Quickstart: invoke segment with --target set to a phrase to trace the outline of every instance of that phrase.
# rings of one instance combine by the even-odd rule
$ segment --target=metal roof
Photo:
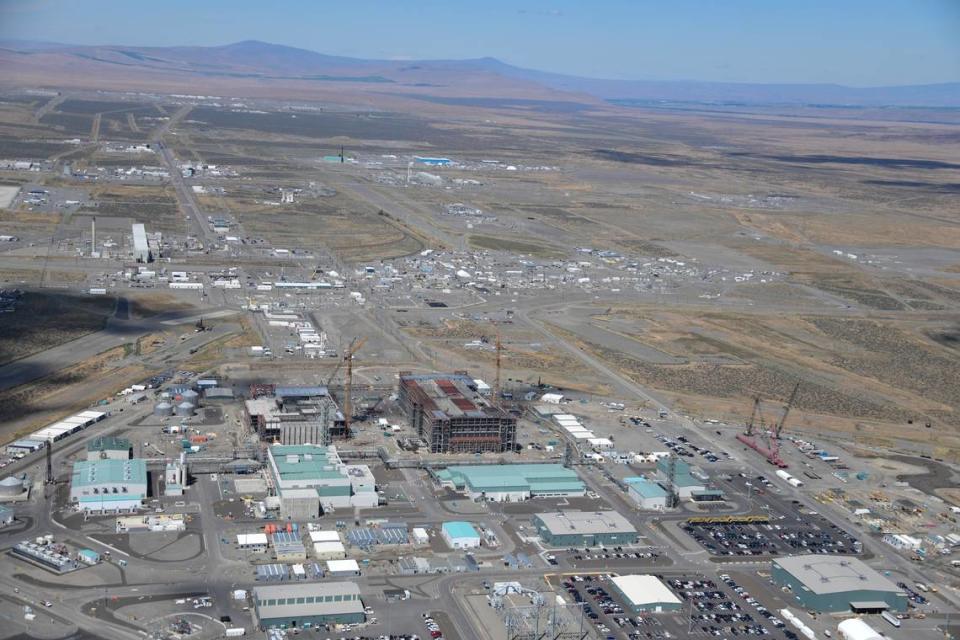
[[[821,595],[855,591],[879,591],[897,593],[903,593],[902,589],[857,558],[850,556],[803,555],[777,558],[772,562],[792,575],[813,593]]]
[[[598,534],[637,533],[635,527],[620,513],[611,510],[591,512],[579,511],[565,511],[535,514],[534,518],[540,521],[548,530],[552,534],[558,535],[581,534],[587,535]]]
[[[288,583],[273,585],[257,585],[253,590],[258,614],[261,619],[284,618],[294,618],[308,616],[341,614],[346,613],[364,613],[358,585],[351,582],[322,582],[320,583]],[[349,600],[334,601],[328,602],[324,601],[299,604],[267,605],[266,601],[272,600],[305,599],[312,598],[316,600],[327,596],[350,596]]]
[[[268,450],[282,481],[299,480],[337,479],[346,477],[340,471],[341,460],[335,451],[319,445],[273,445]]]
[[[74,463],[71,485],[74,488],[89,486],[132,484],[147,484],[146,461],[142,459],[118,460],[105,459],[101,460],[88,461],[82,460]]]
[[[631,604],[635,606],[666,604],[681,604],[681,600],[664,584],[656,577],[652,575],[627,575],[610,578],[612,582],[624,595]]]
[[[586,487],[575,471],[558,464],[500,464],[496,465],[480,465],[452,466],[436,474],[442,480],[449,480],[457,486],[463,486],[475,492],[505,490],[547,492],[554,491],[583,491]]]
[[[88,451],[128,451],[133,448],[131,441],[125,438],[121,438],[112,436],[101,436],[90,441],[87,446]]]
[[[668,495],[666,490],[658,484],[642,477],[637,477],[633,478],[626,478],[624,481],[630,488],[645,498],[662,498]]]
[[[355,559],[342,559],[338,560],[326,560],[327,572],[359,572],[359,565]],[[352,583],[340,583],[343,584],[354,584]],[[356,588],[356,584],[352,586]]]
[[[132,225],[132,230],[134,249],[137,251],[148,251],[148,245],[144,224],[137,223]]]
[[[467,538],[479,538],[480,536],[476,530],[469,522],[461,521],[453,521],[443,523],[442,528],[445,533],[452,539]]]

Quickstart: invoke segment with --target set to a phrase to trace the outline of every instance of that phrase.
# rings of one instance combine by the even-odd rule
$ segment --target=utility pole
[[[52,447],[53,441],[51,440],[47,442],[46,453],[46,484],[54,484],[54,478],[52,468]]]

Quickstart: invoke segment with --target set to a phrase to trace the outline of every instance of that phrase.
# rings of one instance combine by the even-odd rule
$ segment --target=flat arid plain
[[[859,89],[838,86],[621,83],[528,71],[489,58],[455,61],[353,60],[253,41],[215,47],[96,47],[0,42],[0,503],[0,615],[17,638],[212,640],[224,637],[480,640],[654,640],[762,635],[771,640],[876,638],[842,632],[840,624],[892,625],[916,640],[953,636],[960,593],[957,471],[960,455],[960,102],[948,85]]]
[[[516,311],[502,329],[509,375],[604,390],[607,380],[585,376],[583,353],[687,411],[722,420],[744,420],[756,395],[777,410],[800,381],[791,428],[885,447],[905,439],[942,457],[960,452],[960,392],[956,383],[960,360],[960,198],[960,116],[952,109],[860,109],[643,103],[611,104],[571,93],[499,99],[431,94],[429,88],[339,94],[331,82],[313,99],[205,96],[194,82],[191,94],[7,88],[0,104],[0,157],[69,167],[68,171],[3,171],[5,185],[73,190],[80,204],[45,208],[22,200],[0,213],[0,232],[21,238],[0,255],[0,272],[8,286],[43,287],[30,335],[14,329],[20,314],[2,316],[5,358],[17,358],[100,327],[102,307],[81,304],[66,327],[54,287],[88,287],[92,266],[56,246],[80,241],[94,215],[104,232],[140,221],[174,239],[198,234],[170,180],[140,175],[144,167],[165,165],[158,142],[178,161],[214,167],[190,194],[200,211],[223,214],[263,246],[327,255],[344,266],[395,265],[403,272],[425,250],[528,270],[533,265],[560,265],[561,279],[529,283],[518,291],[469,296],[442,308],[411,306],[392,318],[401,336],[424,344],[438,358],[460,360],[476,356],[489,368],[493,356],[469,352],[463,343],[484,335],[484,298]],[[252,261],[265,270],[282,264],[266,250],[255,258],[237,254],[237,265]],[[451,158],[450,165],[424,166],[414,157]],[[388,305],[403,307],[399,278]],[[280,202],[282,190],[297,191],[292,201]],[[216,262],[209,249],[195,260]],[[470,211],[451,213],[451,203]]]

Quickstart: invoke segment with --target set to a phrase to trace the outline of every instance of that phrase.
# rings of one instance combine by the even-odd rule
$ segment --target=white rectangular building
[[[341,542],[340,534],[335,530],[312,530],[308,533],[312,543],[329,542]]]
[[[624,598],[625,602],[633,613],[652,612],[679,611],[682,605],[681,600],[664,584],[654,575],[627,575],[610,578],[615,590],[619,591]]]
[[[144,224],[138,223],[132,225],[133,247],[133,257],[136,262],[147,263],[151,261],[151,256]]]
[[[894,533],[883,535],[883,541],[897,549],[912,551],[916,551],[922,547],[922,541],[920,538],[904,534]]]
[[[316,542],[313,544],[314,552],[314,557],[319,560],[333,560],[344,559],[346,555],[346,550],[344,544],[339,541],[328,541],[324,542]]]
[[[360,569],[356,560],[352,559],[342,559],[338,560],[328,560],[326,563],[327,568],[326,575],[332,577],[339,577],[356,576],[360,575]]]
[[[268,539],[266,533],[254,533],[250,534],[237,534],[237,544],[240,549],[262,552],[266,551],[268,544]]]

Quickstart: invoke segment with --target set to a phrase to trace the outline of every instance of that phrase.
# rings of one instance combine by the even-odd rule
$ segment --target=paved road
[[[193,196],[192,189],[184,182],[180,169],[172,152],[166,145],[161,145],[160,150],[161,157],[170,173],[171,182],[175,189],[176,196],[181,209],[188,218],[188,226],[192,228],[197,238],[201,239],[208,245],[216,242],[217,236],[206,222],[206,214],[202,213]]]
[[[122,344],[133,342],[139,337],[173,325],[194,321],[201,316],[208,318],[219,316],[232,310],[215,309],[208,312],[194,310],[165,313],[145,319],[134,320],[111,317],[102,330],[19,360],[0,366],[0,392],[44,377]],[[121,316],[125,313],[126,306],[120,306]]]

